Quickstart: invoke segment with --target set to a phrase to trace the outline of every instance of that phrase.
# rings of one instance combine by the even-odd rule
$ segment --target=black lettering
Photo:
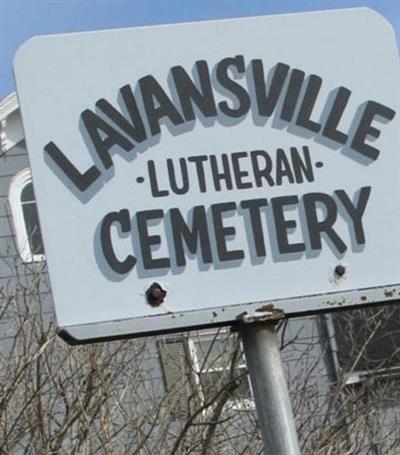
[[[338,143],[343,144],[347,143],[348,136],[344,133],[337,130],[338,125],[342,117],[352,92],[344,87],[340,87],[337,92],[330,112],[323,129],[322,135]]]
[[[231,172],[230,169],[228,156],[225,154],[221,154],[221,158],[223,170],[220,172],[218,168],[217,159],[215,155],[210,155],[210,162],[213,180],[216,191],[221,191],[221,181],[225,181],[226,189],[230,190],[233,188]]]
[[[148,168],[148,172],[151,190],[152,196],[155,197],[161,197],[168,196],[169,194],[168,190],[160,190],[158,184],[155,166],[155,164],[153,160],[149,160],[147,163]]]
[[[111,234],[111,227],[114,223],[117,224],[121,233],[129,233],[131,230],[131,222],[128,209],[122,209],[121,211],[108,213],[103,219],[101,223],[100,238],[103,254],[109,266],[117,273],[122,275],[127,273],[136,265],[136,258],[130,254],[122,261],[117,258],[112,245]]]
[[[272,167],[272,160],[269,154],[263,150],[256,150],[251,152],[250,153],[251,159],[254,176],[256,186],[259,187],[263,186],[263,180],[265,179],[270,187],[275,185],[273,178],[271,177]],[[262,158],[264,162],[264,166],[262,168],[258,158]]]
[[[130,116],[131,123],[116,109],[105,99],[101,99],[96,102],[96,106],[105,114],[125,133],[132,139],[138,143],[143,142],[147,137],[143,121],[139,111],[133,94],[130,86],[126,85],[120,89],[120,93]]]
[[[311,249],[318,250],[322,248],[322,233],[326,234],[335,246],[339,253],[343,254],[347,250],[347,246],[333,228],[337,218],[337,207],[333,198],[323,193],[310,193],[303,196],[303,201],[309,234]],[[318,220],[317,207],[318,204],[322,204],[326,210],[326,218],[321,221]]]
[[[167,167],[169,180],[172,191],[176,194],[182,195],[187,193],[189,190],[189,182],[187,164],[185,158],[179,158],[180,171],[180,175],[182,183],[181,182],[181,187],[178,186],[175,171],[175,167],[172,159],[167,159]]]
[[[132,150],[134,146],[132,143],[114,128],[92,111],[88,109],[81,113],[82,120],[94,146],[97,154],[101,160],[106,170],[107,169],[114,165],[110,155],[110,150],[115,146],[119,147],[126,151]]]
[[[260,209],[268,205],[267,199],[253,199],[251,200],[245,200],[240,203],[241,208],[248,210],[254,243],[256,253],[257,257],[266,257],[266,252],[265,243],[261,220]]]
[[[217,113],[215,101],[212,88],[208,66],[206,61],[200,60],[195,63],[195,65],[199,79],[201,90],[198,89],[183,67],[179,66],[175,66],[171,70],[182,111],[186,121],[190,121],[195,119],[195,115],[193,107],[193,103],[195,104],[205,117],[215,117]]]
[[[236,186],[239,189],[245,189],[253,187],[251,182],[243,182],[243,179],[249,175],[250,174],[246,171],[240,169],[240,160],[248,156],[248,152],[237,152],[231,154],[232,165],[234,173]]]
[[[355,237],[356,240],[359,245],[365,244],[365,236],[362,221],[362,217],[365,211],[366,207],[371,191],[371,187],[362,187],[360,190],[360,194],[356,205],[354,205],[352,201],[344,190],[339,190],[335,191],[336,196],[338,197],[351,219],[352,220]]]
[[[370,136],[376,139],[381,135],[381,131],[371,125],[376,116],[379,116],[388,121],[391,121],[395,115],[395,111],[384,105],[373,101],[368,101],[365,108],[358,126],[353,138],[351,148],[356,151],[373,160],[377,159],[380,153],[380,150],[372,146],[365,143],[367,136]]]
[[[310,182],[314,182],[314,176],[312,164],[309,149],[307,146],[303,146],[302,149],[304,157],[301,157],[299,152],[295,146],[290,148],[292,167],[294,172],[296,183],[303,183],[304,179]]]
[[[268,92],[267,92],[262,60],[257,59],[251,61],[254,84],[259,115],[267,117],[271,116],[276,106],[288,73],[290,68],[288,65],[282,63],[278,63],[274,71]]]
[[[207,223],[206,212],[204,206],[195,206],[192,210],[192,225],[190,229],[183,218],[179,208],[174,208],[170,210],[170,215],[171,227],[175,250],[176,262],[178,266],[186,266],[186,260],[184,246],[184,241],[191,254],[196,254],[200,244],[200,247],[203,263],[208,264],[212,262],[212,255]]]
[[[293,173],[291,169],[289,161],[283,149],[277,149],[276,154],[276,185],[281,186],[284,177],[288,178],[289,183],[294,183],[294,178]]]
[[[152,210],[137,212],[136,216],[137,222],[138,233],[142,255],[143,266],[147,270],[151,269],[166,268],[170,267],[170,258],[160,258],[154,259],[152,256],[152,246],[161,245],[161,237],[158,235],[150,235],[148,229],[148,221],[163,218],[165,213],[160,209],[158,210]]]
[[[48,154],[48,156],[52,159],[68,178],[78,189],[79,191],[83,192],[89,188],[99,177],[101,174],[98,168],[94,165],[92,166],[83,173],[80,172],[69,160],[65,155],[57,146],[54,142],[50,142],[44,147],[44,151]]]
[[[291,72],[287,91],[285,97],[280,116],[282,120],[289,122],[292,120],[299,97],[305,76],[305,73],[302,71],[294,68]]]
[[[142,78],[138,81],[141,91],[143,101],[151,133],[153,136],[158,134],[161,132],[160,123],[160,119],[166,117],[176,126],[184,123],[184,120],[168,96],[153,76],[149,75]]]
[[[299,201],[297,196],[288,196],[284,197],[279,197],[270,199],[273,213],[278,246],[279,252],[282,254],[296,253],[305,251],[305,243],[289,243],[288,232],[289,229],[294,229],[298,226],[295,220],[286,220],[284,210],[286,206],[298,204]]]
[[[206,187],[206,182],[204,168],[204,162],[208,160],[208,156],[204,155],[199,155],[201,156],[195,156],[187,158],[189,162],[193,162],[195,164],[197,176],[199,187],[200,192],[202,193],[206,192],[207,188]]]
[[[236,229],[232,226],[224,226],[223,221],[223,212],[227,212],[236,210],[236,203],[231,202],[229,203],[225,203],[215,204],[211,206],[212,215],[217,249],[219,260],[223,262],[233,260],[239,260],[244,258],[244,252],[241,250],[227,250],[227,237],[236,235]]]
[[[229,68],[232,67],[236,68],[238,74],[243,74],[245,70],[244,58],[241,54],[233,58],[226,58],[220,61],[217,66],[216,75],[218,81],[221,85],[223,87],[232,93],[238,99],[238,106],[235,108],[230,108],[225,100],[217,104],[221,111],[226,115],[230,117],[237,118],[245,115],[250,110],[251,101],[248,92],[239,84],[231,79],[228,72]]]
[[[321,128],[320,124],[316,122],[311,120],[311,115],[322,84],[322,79],[318,76],[312,74],[309,78],[304,96],[302,101],[300,107],[296,122],[296,125],[304,128],[310,131],[315,132],[319,132]]]

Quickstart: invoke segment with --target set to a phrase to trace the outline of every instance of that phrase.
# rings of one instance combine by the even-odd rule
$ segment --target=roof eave
[[[19,109],[19,105],[17,96],[16,92],[13,92],[2,100],[0,102],[0,121],[2,121],[6,119],[11,114]]]

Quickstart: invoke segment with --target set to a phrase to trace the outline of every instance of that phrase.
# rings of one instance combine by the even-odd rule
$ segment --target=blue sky
[[[359,1],[351,0],[249,0],[245,1],[237,0],[149,0],[145,1],[133,0],[85,0],[0,0],[0,99],[15,90],[12,75],[12,59],[18,46],[34,35],[113,28],[214,19],[319,10],[363,6],[374,8],[388,19],[396,30],[398,43],[400,40],[400,0],[390,0]]]

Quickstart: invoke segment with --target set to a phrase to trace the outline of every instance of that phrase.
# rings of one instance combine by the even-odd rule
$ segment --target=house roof
[[[19,108],[18,98],[17,97],[16,92],[14,92],[9,95],[0,101],[0,121],[4,120],[11,114]]]
[[[24,138],[23,130],[19,113],[19,105],[16,93],[15,92],[0,101],[0,154],[4,153],[12,148]]]

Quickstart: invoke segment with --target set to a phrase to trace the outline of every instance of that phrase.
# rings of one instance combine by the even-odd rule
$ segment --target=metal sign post
[[[300,455],[301,453],[285,376],[279,349],[279,340],[275,331],[276,319],[283,317],[275,312],[260,312],[258,316],[242,316],[239,328],[242,341],[248,370],[264,445],[265,455]]]

